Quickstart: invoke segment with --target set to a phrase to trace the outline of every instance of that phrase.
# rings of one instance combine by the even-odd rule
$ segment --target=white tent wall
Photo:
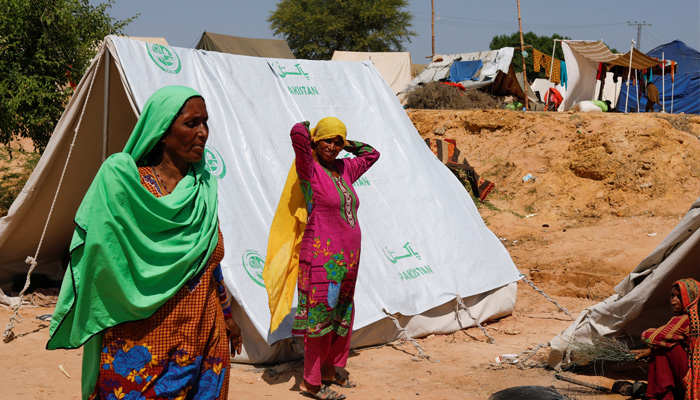
[[[561,43],[565,59],[567,72],[567,77],[566,94],[563,101],[558,110],[563,111],[569,110],[572,106],[581,101],[596,99],[595,95],[597,64],[587,59],[574,50],[563,40]]]
[[[615,288],[616,293],[605,300],[582,311],[571,325],[550,341],[551,349],[548,363],[553,367],[558,367],[569,362],[574,342],[590,343],[595,336],[618,336],[633,343],[639,343],[641,332],[647,328],[660,326],[666,323],[672,316],[669,298],[671,286],[676,280],[684,278],[700,279],[700,272],[697,267],[700,252],[700,199],[697,199],[683,219],[678,224],[650,254],[624,279]]]
[[[393,93],[371,63],[268,59],[162,46],[109,36],[97,59],[104,61],[110,55],[108,154],[121,150],[136,120],[134,110],[140,110],[151,93],[165,85],[176,84],[194,87],[205,97],[210,117],[210,134],[206,153],[208,168],[219,177],[219,217],[227,251],[222,264],[227,285],[236,301],[234,312],[244,329],[244,354],[236,358],[243,362],[278,362],[295,356],[290,342],[291,313],[276,332],[270,335],[267,296],[261,277],[269,229],[283,184],[294,156],[288,131],[295,122],[309,120],[313,123],[331,114],[346,122],[349,138],[370,143],[383,154],[378,163],[354,186],[363,203],[358,216],[363,232],[361,263],[363,270],[357,284],[354,346],[389,342],[400,336],[387,320],[385,311],[397,316],[409,334],[417,335],[454,330],[474,324],[454,303],[460,297],[479,321],[511,314],[519,274],[498,238],[488,230],[465,189],[426,146]],[[39,257],[40,264],[60,258],[70,240],[74,212],[101,162],[104,84],[104,62],[97,68],[93,63],[62,119],[39,166],[28,182],[29,192],[13,206],[13,213],[0,230],[1,272],[6,272],[6,265],[18,264],[34,251],[72,136],[73,130],[85,102],[87,106],[49,230]],[[12,249],[12,256],[6,255],[6,246],[20,230],[24,234],[23,249]],[[91,94],[85,94],[94,76]],[[34,229],[25,228],[30,217]]]
[[[618,103],[620,91],[622,83],[622,79],[618,79],[617,83],[614,82],[612,74],[608,73],[605,78],[605,84],[603,88],[603,92],[602,101],[610,100],[612,107],[616,107]],[[598,99],[598,95],[600,91],[601,82],[600,80],[596,80],[594,95],[594,99]]]

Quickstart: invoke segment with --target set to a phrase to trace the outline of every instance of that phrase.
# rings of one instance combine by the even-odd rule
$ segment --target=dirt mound
[[[559,295],[601,299],[613,293],[613,288],[673,227],[697,197],[700,178],[700,116],[648,114],[558,113],[527,113],[502,110],[447,111],[435,110],[409,110],[408,114],[422,137],[455,139],[462,153],[479,174],[495,183],[496,188],[479,209],[487,224],[502,240],[521,270]],[[522,180],[529,173],[533,178],[526,181]]]
[[[408,114],[423,137],[456,138],[458,146],[481,175],[497,183],[497,190],[490,200],[497,205],[506,201],[512,211],[523,214],[540,213],[553,213],[560,218],[597,218],[605,215],[630,216],[652,212],[656,214],[677,213],[676,207],[669,208],[668,202],[682,201],[684,210],[697,195],[700,155],[700,141],[696,135],[674,129],[667,119],[641,114],[602,114],[526,113],[497,110],[459,111],[436,111],[414,110]],[[700,116],[693,118],[692,128],[700,134]],[[523,183],[522,178],[529,173],[535,177],[535,181]]]

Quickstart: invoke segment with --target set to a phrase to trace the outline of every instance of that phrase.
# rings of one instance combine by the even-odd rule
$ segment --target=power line
[[[449,16],[440,16],[439,22],[453,24],[457,22],[472,24],[476,26],[511,26],[515,23],[508,21],[500,21],[477,19],[459,17]],[[621,26],[627,24],[624,22],[606,22],[608,23],[586,24],[546,24],[528,23],[528,26],[539,27],[562,28],[579,28],[594,27],[617,26]],[[429,13],[419,12],[413,12],[413,14],[419,14],[429,16]]]

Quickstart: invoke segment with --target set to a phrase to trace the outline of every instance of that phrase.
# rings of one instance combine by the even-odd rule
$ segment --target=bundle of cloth
[[[581,112],[608,112],[612,109],[610,100],[603,101],[601,100],[593,100],[591,101],[582,101],[574,105],[570,110]]]
[[[494,183],[489,181],[478,175],[474,169],[465,158],[460,159],[461,152],[456,145],[456,141],[449,139],[444,140],[427,138],[425,142],[439,160],[449,168],[457,172],[461,172],[466,176],[471,188],[473,195],[483,202],[495,186]]]

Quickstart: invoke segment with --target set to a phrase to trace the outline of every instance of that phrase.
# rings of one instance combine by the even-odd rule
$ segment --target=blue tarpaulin
[[[680,39],[658,47],[647,53],[647,55],[661,59],[674,60],[678,65],[675,75],[675,83],[671,80],[671,75],[668,71],[665,76],[654,76],[652,81],[659,91],[660,104],[655,106],[655,111],[660,111],[661,105],[665,103],[665,111],[674,113],[700,114],[700,52],[686,45]],[[629,85],[629,100],[627,111],[640,109],[645,110],[647,99],[643,93],[639,93],[640,103],[638,108],[637,97],[638,86]],[[627,84],[623,81],[618,104],[618,110],[624,111],[627,92]],[[665,86],[665,94],[661,92]]]
[[[449,80],[453,82],[461,82],[469,80],[478,80],[478,76],[474,77],[481,69],[483,65],[483,60],[473,60],[471,61],[455,61],[452,65],[450,69],[450,75]]]

